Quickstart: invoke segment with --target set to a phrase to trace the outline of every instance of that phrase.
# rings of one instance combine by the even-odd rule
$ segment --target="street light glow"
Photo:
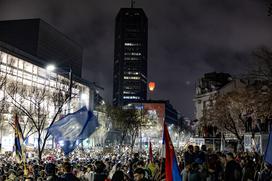
[[[86,101],[88,99],[88,95],[84,93],[82,93],[81,96],[81,100]]]
[[[55,65],[51,64],[49,64],[48,66],[47,64],[46,70],[51,72],[55,70],[56,69]]]

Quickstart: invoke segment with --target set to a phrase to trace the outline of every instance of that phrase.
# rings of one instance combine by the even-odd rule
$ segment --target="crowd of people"
[[[30,159],[25,163],[18,163],[13,159],[7,155],[3,155],[0,162],[0,181],[17,181],[26,180],[30,181],[34,180],[41,181],[45,180],[56,181],[79,181],[77,180],[86,181],[160,181],[165,180],[165,174],[164,161],[159,152],[154,151],[153,158],[151,162],[149,155],[145,152],[131,154],[127,153],[120,154],[112,153],[102,153],[79,155],[75,154],[69,157],[56,157],[51,159],[45,158],[40,161],[34,159]],[[183,181],[215,181],[219,180],[228,181],[272,181],[272,166],[264,162],[262,156],[256,153],[239,152],[235,154],[231,152],[226,153],[218,152],[214,152],[206,149],[205,144],[202,147],[189,145],[185,151],[177,151],[177,155],[180,172]]]

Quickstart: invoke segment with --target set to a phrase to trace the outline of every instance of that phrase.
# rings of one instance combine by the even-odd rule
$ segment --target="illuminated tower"
[[[113,104],[116,106],[121,106],[125,105],[129,103],[142,101],[146,100],[147,94],[147,51],[148,29],[148,21],[143,9],[139,8],[134,8],[134,3],[132,0],[131,8],[121,8],[116,18],[115,27],[115,38],[114,61],[114,75],[113,79],[114,83],[113,88]]]

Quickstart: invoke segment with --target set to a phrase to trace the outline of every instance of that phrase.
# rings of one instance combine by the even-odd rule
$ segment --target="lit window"
[[[7,62],[7,54],[6,53],[2,53],[1,56],[2,61],[5,65]]]
[[[140,60],[140,58],[136,57],[124,57],[124,60]]]
[[[126,43],[123,45],[128,46],[141,46],[141,44],[139,43]]]
[[[139,75],[139,72],[135,72],[127,71],[129,72],[125,72],[125,74],[130,75]]]
[[[123,99],[140,99],[140,97],[136,96],[123,96]]]
[[[25,62],[25,71],[32,73],[32,66],[33,68],[32,64],[31,64],[27,62]]]
[[[142,54],[138,52],[125,52],[124,55],[128,55],[139,56]]]
[[[124,76],[124,79],[129,80],[139,80],[141,78],[137,76]]]
[[[137,94],[135,92],[131,91],[123,91],[123,94]]]
[[[20,60],[19,61],[19,69],[23,69],[24,65],[24,61]]]

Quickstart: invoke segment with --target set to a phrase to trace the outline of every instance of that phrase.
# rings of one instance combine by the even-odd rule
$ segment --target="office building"
[[[113,105],[117,106],[121,106],[125,105],[129,103],[142,101],[146,100],[147,94],[147,51],[148,29],[148,20],[143,9],[139,8],[121,8],[116,18],[115,27],[115,37],[114,60],[114,75],[113,79],[114,83],[113,88]]]
[[[16,20],[0,21],[0,41],[4,42],[22,51],[38,58],[43,61],[35,61],[34,63],[44,68],[48,63],[53,63],[59,67],[72,67],[73,74],[79,77],[81,77],[83,50],[76,42],[72,40],[49,24],[44,21],[40,19],[25,19],[21,20]]]
[[[28,122],[30,116],[37,121],[46,120],[43,125],[45,129],[52,120],[57,110],[62,106],[61,112],[58,117],[63,116],[69,112],[74,112],[83,106],[92,107],[93,99],[93,89],[88,82],[80,78],[82,57],[82,50],[78,45],[46,23],[39,19],[23,20],[0,21],[0,108],[1,114],[0,123],[0,137],[1,151],[12,151],[14,144],[14,131],[10,123],[13,123],[15,114],[17,114],[22,128],[26,129],[27,132],[31,133],[31,128]],[[57,67],[68,66],[72,68],[74,76],[72,80],[68,75],[67,69],[60,69],[55,72],[50,72],[46,69],[46,65],[53,62],[51,60],[55,61]],[[35,132],[28,137],[28,146],[37,147],[37,135]],[[69,94],[71,88],[71,92],[72,100],[65,103]],[[52,140],[48,142],[52,144]]]

